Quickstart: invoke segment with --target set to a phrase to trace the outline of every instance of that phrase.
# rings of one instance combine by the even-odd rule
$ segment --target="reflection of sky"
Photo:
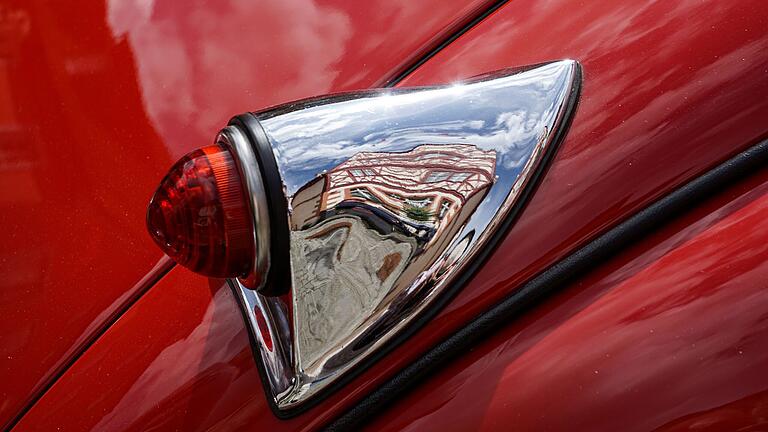
[[[369,87],[391,75],[405,59],[420,52],[423,46],[485,0],[369,0],[361,3],[344,0],[263,0],[257,1],[223,0],[216,1],[194,0],[181,2],[170,0],[105,0],[107,23],[116,42],[129,45],[134,61],[146,114],[173,156],[178,157],[195,148],[211,142],[213,136],[234,114],[321,94]]]
[[[569,91],[571,67],[569,63],[554,63],[524,73],[492,80],[413,93],[401,94],[392,93],[381,97],[360,99],[318,106],[261,119],[274,147],[289,196],[324,170],[329,170],[359,152],[406,152],[421,144],[467,144],[498,152],[496,171],[498,179],[477,211],[482,216],[471,221],[487,221],[506,197],[545,130],[550,130],[558,114],[558,109]]]

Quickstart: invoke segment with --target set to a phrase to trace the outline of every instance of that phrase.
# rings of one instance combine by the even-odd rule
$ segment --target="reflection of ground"
[[[389,291],[404,269],[416,247],[416,241],[399,234],[382,235],[370,228],[358,217],[345,215],[329,219],[309,229],[293,232],[291,250],[295,281],[294,301],[296,317],[299,353],[303,365],[309,365],[345,339],[366,319]]]

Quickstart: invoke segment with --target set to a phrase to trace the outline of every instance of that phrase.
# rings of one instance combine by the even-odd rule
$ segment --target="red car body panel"
[[[725,431],[763,421],[768,365],[765,282],[768,275],[768,170],[724,191],[585,277],[446,368],[378,418],[370,429],[459,430],[482,428],[494,430],[514,424],[522,430],[653,430],[679,430],[699,421]],[[308,430],[323,424],[337,409],[319,410],[284,422],[274,417],[259,390],[260,382],[231,290],[176,267],[100,339],[21,421],[16,430],[145,430],[150,427],[160,430]]]
[[[571,284],[567,289],[501,330],[465,356],[450,364],[396,403],[370,425],[372,430],[452,430],[645,431],[756,431],[768,428],[768,241],[768,169],[718,195]]]
[[[250,430],[269,426],[271,430],[290,430],[291,423],[284,423],[275,418],[266,402],[242,317],[232,292],[224,281],[204,278],[177,266],[144,296],[103,335],[51,388],[18,423],[14,430],[109,430],[142,431],[154,428],[158,430]]]
[[[170,165],[184,153],[209,143],[233,114],[290,100],[329,92],[369,87],[400,72],[407,63],[477,13],[488,1],[380,1],[370,2],[328,1],[318,6],[311,1],[229,2],[79,2],[75,8],[67,2],[25,1],[0,2],[0,128],[2,136],[0,190],[0,222],[6,233],[0,241],[0,426],[6,423],[100,332],[107,321],[125,308],[170,266],[146,233],[144,216],[149,198]]]
[[[408,77],[401,86],[445,82],[501,68],[564,58],[578,59],[584,66],[583,94],[570,131],[533,199],[502,244],[451,304],[412,338],[316,408],[288,421],[278,420],[267,407],[240,313],[227,286],[176,268],[143,297],[60,378],[19,423],[20,431],[59,426],[77,430],[100,426],[140,430],[155,427],[298,430],[321,426],[458,327],[585,242],[762,137],[768,128],[768,36],[764,31],[768,9],[758,0],[735,2],[603,2],[575,7],[571,1],[538,2],[523,0],[506,5],[442,51]],[[151,13],[132,7],[50,10],[41,6],[27,12],[43,25],[30,32],[24,52],[48,52],[44,69],[30,56],[21,55],[10,76],[19,87],[15,121],[25,130],[23,150],[36,149],[47,163],[23,175],[46,180],[37,205],[12,203],[1,221],[30,231],[49,223],[48,243],[32,244],[29,251],[62,260],[59,267],[31,266],[19,274],[51,275],[36,282],[17,282],[2,293],[16,297],[0,302],[0,331],[15,337],[17,358],[2,363],[0,379],[7,382],[0,418],[10,417],[102,322],[145,286],[137,284],[160,258],[143,229],[143,208],[163,170],[184,152],[207,143],[232,114],[322,92],[346,90],[381,83],[403,69],[404,64],[477,9],[479,3],[449,11],[444,2],[424,3],[405,20],[372,20],[388,6],[342,2],[324,7],[305,5],[318,13],[306,31],[275,42],[302,18],[279,5],[268,15],[258,5],[250,14],[216,5],[177,6],[159,3]],[[334,37],[333,21],[349,15],[354,49],[313,46],[310,29]],[[45,150],[55,141],[73,152],[63,169]],[[420,21],[436,12],[447,14],[430,26]],[[250,33],[265,44],[241,43],[242,35]],[[38,369],[19,375],[21,365],[33,364]],[[72,190],[83,195],[65,207]],[[68,181],[46,174],[58,170]],[[39,221],[28,215],[38,207]],[[27,238],[38,232],[17,231]],[[81,248],[80,237],[91,239]],[[396,21],[401,31],[388,27]]]
[[[594,237],[732,155],[756,143],[768,134],[768,33],[760,31],[768,21],[768,7],[761,1],[717,2],[649,2],[627,1],[593,2],[575,7],[568,0],[544,2],[523,0],[507,6],[442,51],[401,84],[416,85],[444,82],[511,65],[525,64],[561,58],[575,58],[582,63],[584,76],[581,99],[570,129],[543,181],[510,233],[473,280],[439,316],[429,323],[422,334],[441,338],[497,302],[527,280],[564,257]]]

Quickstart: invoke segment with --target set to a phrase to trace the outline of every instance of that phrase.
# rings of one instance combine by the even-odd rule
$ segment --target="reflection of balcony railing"
[[[361,152],[341,163],[302,189],[293,197],[294,219],[302,226],[311,226],[319,220],[340,212],[349,212],[354,208],[361,212],[376,215],[374,219],[379,220],[399,229],[405,234],[417,237],[421,243],[451,226],[457,218],[463,219],[474,211],[477,200],[469,200],[474,195],[487,190],[494,181],[496,154],[494,150],[483,150],[473,145],[463,144],[440,145],[424,144],[404,153]]]
[[[423,245],[430,241],[436,232],[433,226],[418,221],[410,220],[381,207],[358,201],[350,201],[342,201],[332,209],[327,210],[322,213],[318,219],[318,223],[323,222],[333,217],[340,215],[347,215],[356,216],[363,220],[369,228],[373,228],[378,232],[383,235],[389,234],[393,232],[397,232],[416,239],[419,245]]]

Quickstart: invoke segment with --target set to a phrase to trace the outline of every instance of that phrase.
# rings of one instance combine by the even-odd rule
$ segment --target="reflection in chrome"
[[[493,150],[484,151],[467,144],[443,145],[426,144],[404,153],[361,152],[313,180],[293,196],[291,251],[294,276],[294,299],[298,347],[305,370],[323,370],[327,347],[343,345],[359,325],[374,314],[386,295],[394,291],[396,282],[415,280],[420,272],[434,264],[463,224],[473,212],[493,182],[496,154]]]
[[[268,298],[235,282],[255,338],[268,390],[278,410],[295,409],[349,372],[430,308],[441,293],[456,283],[489,246],[489,241],[520,204],[521,193],[531,182],[570,113],[579,83],[577,62],[561,61],[523,70],[505,71],[451,86],[414,89],[395,89],[347,94],[298,102],[253,115],[258,122],[250,123],[249,135],[272,149],[286,197],[289,238],[270,240],[290,243],[290,257],[270,256],[271,261],[290,260],[290,275],[275,283],[284,283],[286,295]]]

